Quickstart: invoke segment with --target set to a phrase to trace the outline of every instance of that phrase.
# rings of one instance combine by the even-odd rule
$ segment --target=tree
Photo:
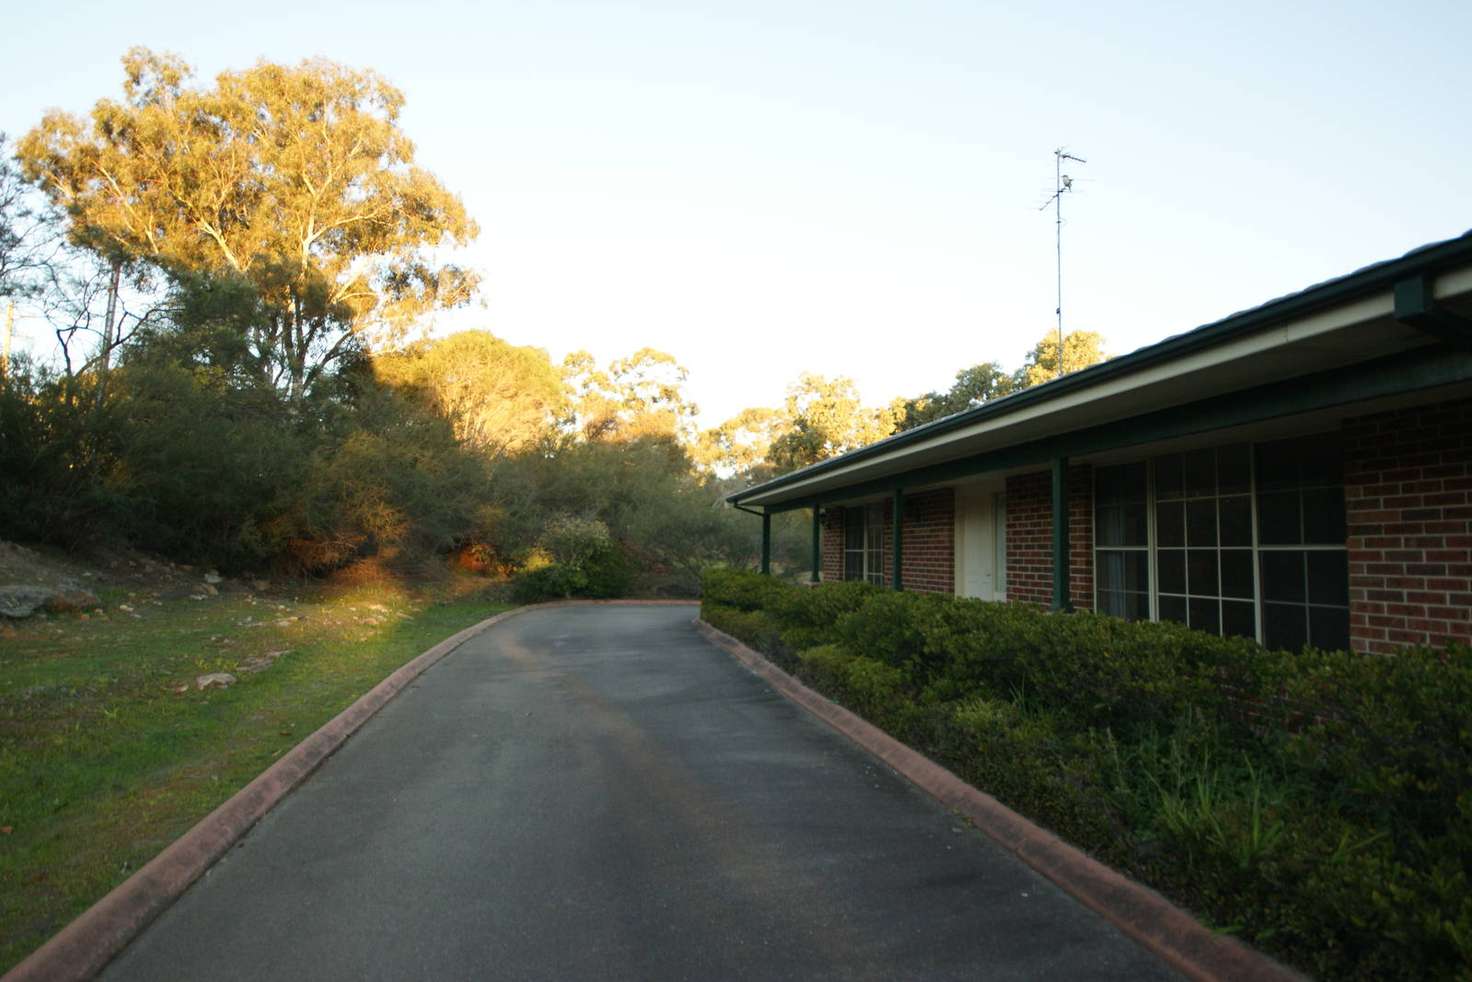
[[[5,303],[35,295],[41,290],[47,273],[61,246],[61,221],[45,200],[39,200],[12,158],[6,135],[0,132],[0,301]]]
[[[843,377],[829,379],[816,373],[805,373],[788,389],[784,412],[790,423],[786,431],[772,442],[768,459],[778,472],[790,471],[874,442],[892,433],[895,429],[896,411],[894,406],[877,409],[863,407],[853,380]]]
[[[570,424],[584,439],[628,442],[640,438],[659,438],[681,442],[693,442],[696,406],[688,400],[683,389],[689,374],[671,354],[646,347],[627,357],[615,360],[601,370],[592,355],[585,351],[572,352],[564,361],[563,374],[575,400]]]
[[[1042,338],[1028,355],[1023,366],[1013,375],[1013,385],[1017,390],[1045,383],[1059,377],[1058,338],[1056,333],[1049,333]],[[1063,370],[1065,374],[1100,363],[1106,359],[1103,349],[1104,340],[1102,335],[1096,332],[1076,331],[1065,334],[1063,350]]]
[[[458,439],[478,449],[495,454],[521,452],[546,437],[566,410],[568,399],[562,375],[540,348],[514,346],[485,331],[464,331],[439,340],[421,342],[401,351],[377,356],[372,364],[379,379],[391,385],[418,390],[441,413],[453,422]]]
[[[932,392],[909,400],[900,400],[896,408],[898,419],[897,430],[907,430],[974,407],[1009,394],[1014,390],[1013,378],[1002,370],[999,363],[993,361],[979,364],[957,372],[955,382],[946,393]]]
[[[221,73],[212,87],[188,87],[189,67],[177,58],[135,47],[124,58],[124,101],[100,100],[87,120],[54,111],[21,141],[19,156],[26,174],[71,215],[73,239],[105,256],[117,267],[127,258],[143,258],[172,272],[242,278],[254,286],[270,314],[253,327],[250,341],[270,379],[297,403],[321,375],[370,339],[399,339],[413,319],[435,308],[464,303],[475,290],[476,277],[454,265],[437,265],[434,252],[445,244],[468,242],[479,231],[457,198],[414,163],[414,147],[398,127],[404,96],[377,75],[317,59],[292,67],[263,62],[246,71]]]
[[[773,442],[791,427],[791,422],[781,410],[765,407],[746,408],[717,426],[702,432],[693,451],[696,461],[705,468],[724,475],[740,476],[752,481],[762,479],[767,468],[767,459]]]

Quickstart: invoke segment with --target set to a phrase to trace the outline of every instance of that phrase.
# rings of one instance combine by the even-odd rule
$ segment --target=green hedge
[[[1247,640],[1217,638],[1171,624],[1133,623],[1091,614],[1054,615],[1031,607],[889,591],[851,582],[805,587],[746,572],[717,569],[706,576],[702,616],[762,651],[806,681],[1077,845],[1169,894],[1214,927],[1233,932],[1316,976],[1340,978],[1442,978],[1472,974],[1472,651],[1411,650],[1391,657],[1308,650],[1295,654],[1267,651]]]

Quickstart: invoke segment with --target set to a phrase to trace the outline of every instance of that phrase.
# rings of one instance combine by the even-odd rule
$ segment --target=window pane
[[[1185,594],[1186,588],[1185,551],[1178,549],[1162,549],[1157,552],[1157,568],[1159,579],[1159,592]]]
[[[1221,554],[1221,592],[1224,597],[1233,597],[1250,599],[1254,596],[1253,581],[1252,553],[1249,549],[1223,550]]]
[[[1215,475],[1215,450],[1203,450],[1185,454],[1183,460],[1185,489],[1187,496],[1215,495],[1216,484]]]
[[[843,513],[846,549],[862,549],[864,541],[864,531],[863,512],[857,509],[845,508]]]
[[[1337,434],[1324,434],[1296,442],[1299,450],[1302,479],[1304,486],[1339,485],[1343,483],[1342,446]]]
[[[1254,605],[1250,602],[1242,602],[1224,601],[1222,605],[1223,617],[1223,635],[1251,638],[1255,638],[1256,633]]]
[[[1183,624],[1187,624],[1187,602],[1185,598],[1181,597],[1160,596],[1158,599],[1159,617],[1161,621],[1172,621]]]
[[[1295,551],[1268,551],[1261,553],[1262,595],[1264,601],[1277,601],[1303,603],[1305,599],[1304,568],[1304,553]]]
[[[1179,498],[1183,492],[1183,467],[1181,455],[1170,455],[1159,458],[1155,461],[1156,498],[1161,499]]]
[[[1139,593],[1115,591],[1099,591],[1098,598],[1100,612],[1129,620],[1141,620],[1148,619],[1148,595]]]
[[[1256,483],[1259,491],[1289,488],[1299,486],[1299,460],[1301,449],[1299,441],[1289,440],[1257,445]]]
[[[1180,546],[1185,544],[1185,529],[1184,510],[1185,506],[1181,501],[1156,504],[1156,526],[1157,544],[1162,547]]]
[[[1308,584],[1308,599],[1310,603],[1348,606],[1348,591],[1347,552],[1337,551],[1313,551],[1307,554]]]
[[[1189,626],[1194,629],[1200,630],[1215,634],[1220,634],[1219,607],[1219,601],[1215,599],[1190,598],[1189,603]]]
[[[1188,569],[1188,593],[1198,596],[1218,596],[1218,579],[1217,558],[1218,554],[1216,550],[1193,550],[1188,551],[1187,565]]]
[[[1344,545],[1347,537],[1344,494],[1342,487],[1331,487],[1303,491],[1303,510],[1305,542],[1311,544],[1334,545]]]
[[[1309,640],[1315,646],[1324,650],[1339,651],[1347,650],[1349,646],[1348,629],[1348,609],[1327,607],[1309,607]]]
[[[1259,542],[1266,545],[1297,544],[1301,542],[1299,515],[1299,493],[1295,491],[1259,495],[1258,504],[1259,530]]]
[[[1225,546],[1248,546],[1252,545],[1251,532],[1251,498],[1244,495],[1235,497],[1226,497],[1219,500],[1221,544]]]
[[[1299,605],[1267,603],[1264,606],[1264,645],[1270,649],[1296,652],[1302,649],[1307,640],[1305,608]]]
[[[1191,501],[1186,504],[1186,519],[1188,544],[1192,546],[1208,546],[1215,545],[1217,541],[1216,514],[1216,503],[1214,499]]]
[[[1129,590],[1148,593],[1149,588],[1147,552],[1143,550],[1135,551],[1101,551],[1097,553],[1098,570],[1096,571],[1100,592]]]
[[[1110,504],[1125,502],[1143,502],[1146,498],[1145,463],[1139,463],[1097,468],[1096,473],[1096,500],[1101,503]]]
[[[1250,447],[1246,444],[1240,444],[1228,447],[1218,448],[1218,494],[1240,493],[1249,491],[1250,473]]]
[[[1096,511],[1096,535],[1099,546],[1146,546],[1148,539],[1146,507],[1143,503],[1100,506]]]

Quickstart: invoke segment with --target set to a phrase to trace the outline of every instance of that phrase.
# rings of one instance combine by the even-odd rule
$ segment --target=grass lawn
[[[507,608],[490,601],[481,580],[460,577],[425,588],[390,582],[274,594],[226,593],[201,599],[156,600],[119,588],[99,591],[105,613],[31,619],[0,636],[0,973],[10,968],[287,751],[402,664],[456,631]],[[230,688],[199,691],[197,676],[224,671],[239,678]]]

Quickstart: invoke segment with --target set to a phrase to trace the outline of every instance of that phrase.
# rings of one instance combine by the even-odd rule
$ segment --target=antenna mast
[[[1064,338],[1062,312],[1061,217],[1061,201],[1064,193],[1072,191],[1072,178],[1062,172],[1061,168],[1063,160],[1070,160],[1082,164],[1087,163],[1085,159],[1066,152],[1066,148],[1055,148],[1055,192],[1038,210],[1043,211],[1051,204],[1055,207],[1056,246],[1057,266],[1057,305],[1056,309],[1058,338],[1057,373],[1060,378],[1064,373]]]

